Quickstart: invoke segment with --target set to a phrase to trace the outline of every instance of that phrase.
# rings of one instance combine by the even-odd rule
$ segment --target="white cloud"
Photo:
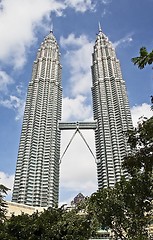
[[[4,71],[0,71],[0,91],[5,92],[6,94],[7,90],[7,86],[13,83],[14,82],[12,78],[5,72]]]
[[[10,200],[13,188],[14,179],[14,175],[10,175],[4,172],[0,171],[0,184],[4,185],[5,186],[10,189],[7,193],[8,193],[6,197],[7,200]]]
[[[22,3],[18,0],[11,2],[7,0],[3,2],[3,11],[1,11],[0,20],[0,29],[2,34],[0,40],[0,44],[1,48],[0,57],[1,60],[6,61],[10,58],[11,62],[15,67],[20,67],[24,65],[25,59],[25,55],[26,47],[30,47],[31,44],[35,41],[34,28],[37,24],[41,23],[45,15],[49,14],[49,10],[51,9],[51,1],[46,0],[42,2],[42,1],[38,0],[30,1],[22,1]],[[59,6],[55,6],[53,1],[52,9],[55,10],[61,7]]]
[[[63,104],[62,117],[62,121],[70,121],[75,120],[75,121],[79,120],[83,120],[88,118],[91,117],[92,113],[92,111],[91,106],[86,104],[85,102],[87,97],[79,95],[75,98],[69,98],[67,97],[63,98]]]
[[[22,67],[26,60],[26,48],[31,46],[35,41],[35,28],[39,25],[43,26],[43,19],[49,20],[50,11],[54,11],[58,13],[65,8],[64,4],[54,0],[43,0],[45,1],[37,0],[21,0],[23,1],[17,0],[12,1],[6,0],[2,0],[1,3],[2,9],[0,12],[0,33],[1,31],[0,46],[1,49],[0,54],[0,60],[6,63],[11,63],[15,67]]]
[[[64,188],[64,190],[68,192],[72,192],[73,191],[74,193],[73,198],[77,193],[82,192],[85,196],[88,195],[88,196],[92,193],[97,190],[97,176],[96,178],[97,173],[95,160],[94,158],[85,144],[79,133],[77,133],[74,138],[69,147],[67,151],[62,159],[61,167],[60,180],[60,189]],[[95,155],[94,136],[94,131],[92,130],[83,130],[81,131],[93,152]],[[74,131],[62,131],[61,148],[61,156],[64,151],[71,138],[74,133]]]
[[[113,43],[114,48],[116,48],[120,46],[121,45],[125,45],[126,43],[126,45],[133,41],[132,34],[129,34],[119,40]]]
[[[67,6],[68,6],[75,9],[75,11],[78,11],[83,13],[84,12],[88,10],[93,11],[95,10],[95,4],[93,2],[95,1],[89,0],[66,0],[65,2]]]
[[[70,65],[72,74],[80,72],[85,72],[90,70],[91,62],[91,55],[93,47],[93,43],[89,42],[85,44],[82,41],[82,46],[80,46],[80,48],[76,50],[70,50],[65,57],[67,61]]]
[[[105,5],[107,5],[111,3],[113,1],[111,0],[102,0],[102,3]]]
[[[0,103],[0,105],[7,108],[12,109],[16,112],[16,116],[15,119],[18,120],[22,118],[24,110],[25,102],[25,100],[21,99],[16,96],[11,95],[9,98],[9,99],[2,100],[1,98]]]
[[[151,105],[150,105],[146,103],[142,103],[142,105],[134,106],[131,108],[132,119],[133,121],[133,125],[136,127],[139,120],[139,118],[144,117],[145,117],[149,118],[153,116],[153,111],[151,111]]]
[[[51,0],[21,0],[23,1],[17,0],[12,1],[6,0],[2,0],[0,3],[1,4],[0,9],[0,30],[1,34],[0,43],[0,61],[3,61],[4,63],[11,64],[16,68],[22,68],[26,60],[27,49],[33,45],[36,40],[36,29],[38,26],[44,28],[48,27],[50,24],[50,13],[55,12],[57,16],[61,16],[64,10],[69,7],[74,8],[75,11],[79,11],[84,12],[88,10],[94,10],[94,5],[91,0],[67,0],[63,1]]]
[[[78,94],[85,94],[83,95],[90,93],[91,93],[91,84],[92,80],[91,79],[91,75],[90,71],[86,71],[86,72],[79,73],[79,72],[70,78],[71,84],[72,82],[72,87],[71,91],[74,96],[76,96]]]
[[[23,84],[21,82],[17,85],[16,86],[16,90],[17,94],[21,97],[21,96],[25,95],[25,90]]]
[[[75,198],[73,197],[77,195],[73,195],[75,194],[73,192],[70,196],[66,196],[64,199],[62,196],[62,199],[59,199],[59,203],[58,206],[61,207],[62,205],[66,205],[66,207],[70,206],[71,205],[71,201]],[[77,192],[77,194],[78,194],[78,193]]]
[[[77,38],[72,32],[67,38],[65,38],[62,36],[61,35],[60,42],[61,47],[73,46],[75,47],[79,46],[80,48],[83,44],[87,44],[89,41],[86,35],[82,35]]]
[[[78,36],[80,37],[75,37],[74,34],[70,34],[66,39],[62,37],[60,43],[61,41],[61,46],[65,47],[68,46],[73,46],[73,49],[69,50],[65,55],[64,57],[64,61],[69,67],[70,73],[70,77],[69,81],[70,91],[73,96],[75,96],[79,94],[88,94],[91,90],[91,72],[90,68],[91,64],[91,58],[93,47],[93,42],[92,42],[84,35]]]
[[[102,17],[102,18],[106,15],[107,11],[105,8],[104,9],[101,15]]]

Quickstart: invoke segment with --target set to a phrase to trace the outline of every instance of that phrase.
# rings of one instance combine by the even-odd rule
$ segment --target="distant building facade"
[[[121,165],[124,157],[129,150],[126,133],[128,129],[132,129],[132,123],[125,83],[122,77],[119,61],[116,57],[115,51],[111,43],[99,27],[99,32],[96,39],[93,55],[92,72],[92,91],[93,101],[94,123],[58,123],[61,119],[62,99],[61,74],[61,69],[59,47],[52,31],[45,38],[38,50],[37,56],[33,66],[32,78],[29,84],[21,134],[14,185],[12,201],[19,203],[37,207],[46,207],[53,206],[58,203],[59,183],[60,147],[60,136],[61,130],[68,129],[95,129],[96,152],[98,179],[98,187],[112,187],[116,182],[120,180],[121,175],[126,173],[122,172]]]
[[[78,193],[80,194],[76,194],[78,195],[74,197],[73,201],[71,201],[71,205],[73,206],[77,206],[78,204],[82,202],[86,199],[84,195],[82,193]]]
[[[31,215],[34,213],[38,211],[39,212],[43,212],[45,208],[37,207],[30,206],[18,203],[12,202],[7,201],[6,204],[6,211],[5,215],[8,220],[12,215],[17,216],[22,214],[26,214]]]

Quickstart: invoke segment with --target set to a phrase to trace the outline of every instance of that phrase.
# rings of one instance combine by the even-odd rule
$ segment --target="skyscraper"
[[[98,184],[98,188],[107,187],[113,187],[116,182],[119,181],[122,174],[126,175],[126,172],[122,172],[121,165],[124,157],[129,150],[126,132],[133,127],[132,124],[131,115],[126,90],[125,83],[122,77],[119,60],[116,57],[115,51],[112,44],[104,34],[99,25],[99,32],[96,39],[93,55],[92,74],[92,83],[93,109],[95,122],[81,122],[65,123],[59,122],[61,119],[62,95],[61,78],[61,70],[59,48],[52,31],[46,36],[39,49],[33,67],[32,78],[29,84],[25,109],[18,155],[12,201],[29,205],[34,206],[46,207],[53,206],[58,203],[59,183],[60,147],[60,131],[66,129],[74,129],[81,134],[80,129],[95,129],[96,156],[97,162]]]
[[[61,70],[59,48],[52,31],[51,31],[49,35],[45,37],[37,54],[36,60],[33,65],[32,78],[29,84],[25,109],[24,115],[17,162],[15,178],[12,201],[29,205],[42,207],[51,206],[58,202],[59,182],[59,170],[60,148],[60,131],[58,127],[58,122],[61,118],[62,97],[61,78]]]
[[[123,80],[119,61],[116,57],[115,51],[112,44],[104,34],[99,25],[99,32],[96,39],[94,49],[93,56],[92,71],[92,86],[93,106],[94,118],[97,122],[97,128],[95,132],[96,154],[97,160],[98,188],[107,187],[112,187],[118,181],[119,181],[122,174],[126,175],[126,172],[122,172],[121,167],[122,162],[124,157],[129,150],[129,147],[127,143],[127,131],[133,127],[126,89],[124,80]]]

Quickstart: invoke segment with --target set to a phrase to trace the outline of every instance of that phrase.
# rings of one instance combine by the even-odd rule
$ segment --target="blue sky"
[[[153,93],[153,73],[150,65],[143,70],[140,70],[132,64],[131,58],[138,55],[140,47],[146,46],[149,51],[153,49],[153,33],[152,28],[153,16],[152,12],[153,8],[153,0],[65,0],[61,1],[53,0],[16,0],[12,1],[6,0],[0,0],[0,31],[1,35],[0,40],[0,182],[11,188],[13,183],[19,142],[21,130],[24,106],[28,84],[31,78],[32,65],[39,47],[44,38],[53,26],[53,31],[60,46],[61,58],[61,62],[63,67],[62,74],[63,96],[63,113],[62,117],[64,121],[85,120],[92,120],[91,91],[91,74],[90,70],[91,62],[91,55],[95,39],[98,32],[98,22],[100,22],[103,31],[113,43],[116,50],[117,56],[120,60],[123,78],[126,82],[127,90],[134,124],[136,124],[138,118],[144,115],[148,117],[152,116],[153,114],[150,110],[150,97]],[[63,159],[61,164],[60,197],[60,202],[69,202],[79,191],[85,195],[89,195],[97,189],[96,172],[96,166],[93,158],[79,136],[77,135]],[[73,132],[62,132],[61,153],[62,154]],[[94,133],[91,131],[84,131],[83,133],[94,152]],[[10,199],[11,192],[7,198]]]

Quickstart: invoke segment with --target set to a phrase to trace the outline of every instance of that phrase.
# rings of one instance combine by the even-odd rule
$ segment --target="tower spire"
[[[53,23],[51,24],[51,28],[50,32],[54,33],[53,32]]]
[[[101,26],[100,22],[98,23],[99,29],[99,33],[102,32]]]

